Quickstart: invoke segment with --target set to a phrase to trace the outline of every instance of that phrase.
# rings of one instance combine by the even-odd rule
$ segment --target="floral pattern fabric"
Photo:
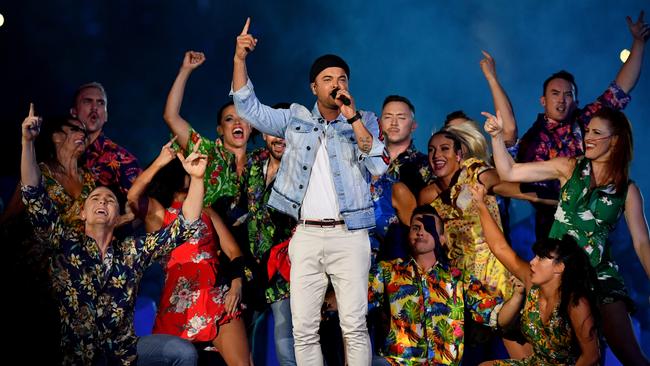
[[[265,263],[269,255],[271,248],[290,238],[297,223],[293,218],[270,208],[266,205],[269,199],[274,180],[266,185],[266,167],[271,157],[269,151],[264,147],[251,153],[248,160],[249,172],[247,186],[249,217],[248,215],[248,236],[251,253],[258,261]],[[269,279],[265,293],[266,302],[270,304],[289,297],[289,282],[280,274],[279,269],[269,275]]]
[[[522,332],[526,339],[533,346],[533,355],[521,360],[503,360],[495,361],[495,365],[541,366],[548,365],[574,365],[580,350],[576,348],[572,341],[573,332],[570,323],[562,318],[559,314],[559,304],[556,306],[546,324],[543,323],[539,306],[539,294],[540,290],[537,286],[533,286],[530,290],[527,296],[526,302],[522,311],[521,326]]]
[[[472,277],[470,282],[464,282],[462,271],[439,262],[427,271],[419,267],[413,258],[406,261],[399,259],[391,261],[381,261],[371,269],[369,280],[369,309],[380,308],[389,313],[390,325],[381,355],[393,365],[460,365],[464,348],[464,334],[465,308],[467,308],[473,320],[479,323],[496,326],[496,316],[502,305],[502,298],[490,295],[488,291],[479,281]]]
[[[463,270],[468,281],[470,275],[475,277],[494,291],[499,292],[508,300],[512,293],[512,286],[509,281],[510,274],[491,252],[483,234],[478,211],[471,194],[470,187],[479,183],[479,175],[490,168],[485,162],[475,158],[470,158],[462,163],[459,171],[447,189],[439,194],[431,204],[437,211],[444,223],[445,234],[447,238],[448,255],[451,264]],[[495,197],[490,195],[486,199],[489,213],[501,229],[500,217]]]
[[[226,278],[220,274],[217,250],[216,235],[211,221],[207,214],[202,213],[198,234],[175,249],[162,260],[165,271],[165,279],[160,302],[154,325],[153,332],[174,335],[192,341],[212,341],[217,335],[219,326],[226,324],[241,315],[240,310],[230,315],[225,309],[225,297],[230,287]],[[163,226],[171,225],[178,216],[181,210],[182,203],[176,201],[166,210],[163,222]]]
[[[208,155],[208,160],[204,180],[205,191],[204,206],[206,207],[210,206],[222,197],[229,197],[233,199],[232,205],[237,206],[242,196],[242,185],[246,174],[246,170],[242,173],[241,177],[237,175],[237,168],[234,154],[226,149],[220,137],[213,141],[201,136],[198,132],[190,127],[188,145],[186,151],[192,151],[195,145],[199,144],[199,152]]]
[[[403,182],[417,198],[420,190],[425,187],[432,177],[432,172],[429,166],[428,156],[418,151],[412,141],[408,148],[391,162],[385,174],[389,179],[395,182]]]
[[[48,166],[41,162],[39,165],[41,171],[46,192],[57,208],[62,221],[67,225],[73,227],[81,233],[84,233],[84,222],[81,218],[81,213],[84,201],[95,187],[95,182],[91,173],[86,170],[82,170],[82,176],[83,184],[80,196],[76,199],[67,193],[64,188],[54,177]]]
[[[142,171],[134,155],[108,138],[102,132],[94,142],[87,147],[81,160],[84,167],[93,174],[95,181],[104,186],[119,186],[122,193],[126,194],[137,177]]]
[[[58,303],[61,325],[61,347],[65,365],[90,365],[99,357],[104,357],[108,365],[135,365],[137,338],[134,331],[133,318],[138,285],[144,271],[151,263],[170,251],[176,246],[189,239],[196,232],[196,223],[189,223],[181,216],[164,229],[138,238],[128,237],[122,240],[113,239],[103,259],[94,239],[69,228],[62,220],[42,185],[37,187],[22,186],[22,194],[29,218],[39,241],[49,246],[51,251],[50,266],[53,293]]]
[[[561,123],[546,118],[544,114],[539,114],[537,119],[517,144],[518,149],[517,162],[546,161],[556,157],[574,157],[584,154],[583,138],[582,134],[584,129],[589,123],[592,117],[596,112],[604,107],[620,110],[625,108],[632,98],[613,81],[604,93],[593,102],[580,109],[576,110],[574,117],[569,119],[565,122]],[[547,198],[556,199],[560,189],[559,180],[534,182],[535,191],[539,191],[538,196]]]
[[[624,208],[627,192],[617,192],[613,184],[603,187],[591,188],[592,174],[591,160],[581,157],[577,159],[572,176],[561,189],[560,200],[549,237],[560,239],[567,234],[574,238],[578,244],[588,255],[591,265],[595,268],[601,287],[610,288],[613,283],[624,294],[623,278],[618,271],[618,267],[611,258],[610,249],[609,233],[613,230]],[[609,283],[603,287],[603,282]]]

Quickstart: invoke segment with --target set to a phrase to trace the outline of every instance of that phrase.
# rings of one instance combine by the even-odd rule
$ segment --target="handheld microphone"
[[[343,95],[340,95],[338,98],[344,105],[349,106],[351,103],[350,99],[347,97]],[[330,94],[330,95],[333,99],[337,99],[337,94],[340,89],[339,88],[335,88]]]

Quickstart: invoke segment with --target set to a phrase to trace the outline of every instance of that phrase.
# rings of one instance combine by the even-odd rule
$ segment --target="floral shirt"
[[[247,164],[250,168],[248,178],[247,187],[249,215],[248,220],[248,235],[251,252],[256,259],[264,263],[272,247],[290,238],[297,223],[293,218],[270,208],[266,205],[268,201],[274,180],[266,184],[266,168],[270,158],[269,152],[265,147],[251,153]],[[289,297],[289,282],[277,271],[269,280],[265,293],[266,302],[270,304]]]
[[[134,155],[108,138],[102,133],[93,143],[88,146],[81,160],[84,167],[93,174],[95,181],[104,186],[119,186],[122,192],[126,195],[133,182],[142,171]]]
[[[64,223],[73,227],[81,233],[84,233],[84,222],[81,218],[81,212],[84,202],[87,197],[95,187],[95,182],[91,173],[84,169],[82,173],[83,184],[80,196],[76,199],[67,193],[64,188],[54,177],[48,166],[44,163],[40,163],[39,166],[42,173],[44,187],[51,200],[57,208],[60,216]]]
[[[95,240],[67,227],[57,212],[52,201],[41,186],[36,187],[22,186],[22,196],[37,239],[51,247],[50,267],[53,293],[58,303],[61,320],[61,346],[64,359],[63,363],[67,365],[89,365],[103,357],[109,365],[134,365],[136,361],[136,350],[137,338],[134,331],[133,318],[138,285],[144,271],[149,265],[192,236],[196,230],[196,223],[188,223],[181,217],[163,230],[137,238],[128,237],[120,241],[114,238],[103,259]]]
[[[220,137],[213,141],[201,136],[198,132],[190,127],[188,145],[186,151],[192,151],[195,144],[199,143],[199,152],[208,155],[208,161],[204,181],[205,188],[204,207],[212,206],[219,198],[226,197],[232,198],[231,206],[237,206],[243,194],[242,190],[243,186],[242,184],[246,175],[246,170],[242,173],[241,177],[237,175],[237,168],[234,154],[226,149]]]
[[[604,107],[620,110],[625,108],[632,98],[613,81],[606,91],[593,102],[581,109],[577,109],[573,117],[562,123],[549,119],[543,114],[539,114],[537,119],[531,127],[524,135],[516,146],[518,151],[516,160],[520,162],[546,161],[556,157],[572,157],[584,154],[583,138],[582,134],[584,129],[589,123],[592,117],[596,112]],[[558,180],[538,182],[531,184],[540,197],[556,199],[560,188]]]
[[[502,305],[502,298],[490,296],[484,286],[473,277],[469,283],[464,283],[461,270],[439,262],[426,272],[418,266],[412,257],[408,262],[401,259],[380,262],[371,269],[369,281],[369,308],[383,307],[383,311],[390,312],[390,328],[381,354],[393,365],[460,365],[464,347],[464,325],[465,307],[469,310],[472,317],[476,322],[492,326],[496,326],[496,316]]]
[[[412,141],[409,147],[395,159],[391,161],[385,175],[395,182],[403,182],[413,193],[417,197],[421,189],[427,185],[433,173],[429,167],[428,156],[418,151],[415,147]]]

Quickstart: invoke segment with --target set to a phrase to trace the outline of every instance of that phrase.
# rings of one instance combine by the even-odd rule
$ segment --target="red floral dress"
[[[165,282],[154,326],[153,333],[158,333],[174,335],[193,341],[211,341],[217,336],[219,326],[229,323],[233,318],[239,318],[241,314],[239,310],[233,315],[227,314],[225,307],[225,296],[229,289],[229,285],[224,277],[218,273],[217,237],[209,218],[204,212],[201,217],[202,223],[198,235],[174,249],[163,263],[166,273]],[[174,202],[165,213],[163,224],[165,226],[174,221],[181,209],[182,202]]]

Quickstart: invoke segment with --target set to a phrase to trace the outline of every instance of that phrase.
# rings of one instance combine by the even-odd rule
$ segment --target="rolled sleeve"
[[[358,161],[373,175],[379,176],[386,172],[390,159],[388,152],[387,152],[384,144],[381,140],[379,134],[379,128],[378,121],[374,113],[368,112],[362,112],[362,120],[366,128],[373,138],[371,150],[366,154],[359,149]]]
[[[231,87],[230,95],[233,97],[235,108],[239,116],[249,122],[253,127],[266,134],[279,137],[284,137],[284,133],[290,116],[290,111],[283,109],[275,109],[261,103],[255,95],[253,84],[249,78],[246,85],[234,92]]]

